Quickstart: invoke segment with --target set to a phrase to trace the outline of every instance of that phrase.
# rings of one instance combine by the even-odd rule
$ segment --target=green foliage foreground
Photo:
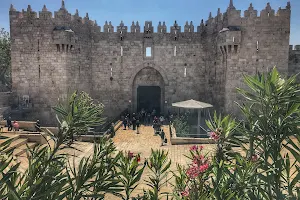
[[[8,87],[9,88],[11,88],[11,55],[10,57],[11,51],[11,43],[9,33],[7,32],[2,28],[0,28],[0,84],[2,84]]]
[[[105,137],[95,143],[93,154],[89,157],[80,159],[77,165],[66,155],[61,153],[64,148],[74,148],[72,136],[84,133],[88,127],[102,122],[103,104],[94,104],[89,96],[85,93],[74,93],[66,104],[55,107],[60,125],[59,135],[52,135],[54,147],[47,146],[37,147],[29,151],[27,156],[29,167],[24,173],[20,173],[18,169],[20,164],[15,164],[11,151],[6,151],[11,141],[9,140],[0,145],[0,198],[16,200],[65,199],[104,199],[105,195],[109,193],[123,199],[139,199],[147,200],[166,199],[166,195],[171,199],[202,200],[210,199],[225,200],[255,200],[259,199],[294,200],[299,199],[300,193],[299,185],[300,137],[299,132],[300,120],[299,115],[300,98],[299,93],[300,87],[296,82],[294,77],[287,79],[282,79],[276,69],[265,75],[245,76],[245,82],[248,87],[247,90],[237,89],[246,99],[239,106],[243,114],[243,121],[238,121],[228,116],[223,117],[215,113],[213,119],[206,122],[211,131],[211,137],[216,143],[216,150],[210,155],[204,153],[203,146],[192,146],[188,157],[190,161],[186,166],[177,165],[177,170],[170,173],[171,162],[166,151],[158,150],[152,150],[152,154],[144,165],[139,163],[139,158],[123,152],[117,152],[115,147],[111,140]],[[144,180],[147,186],[139,197],[134,193],[146,169],[148,175]],[[171,184],[172,194],[162,192],[162,188],[167,183]]]

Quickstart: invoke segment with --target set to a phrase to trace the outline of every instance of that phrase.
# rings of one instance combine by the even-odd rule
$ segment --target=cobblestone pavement
[[[171,170],[176,172],[176,163],[180,164],[185,165],[187,164],[188,160],[184,155],[188,155],[190,147],[194,145],[170,145],[170,135],[168,126],[163,127],[165,133],[168,139],[168,144],[165,146],[161,146],[161,141],[160,136],[154,136],[154,129],[150,126],[140,126],[140,134],[136,134],[136,131],[130,130],[125,130],[119,129],[116,134],[116,135],[113,139],[118,151],[130,151],[134,153],[141,153],[141,163],[143,163],[144,159],[149,157],[151,153],[151,149],[163,149],[169,152],[169,157],[172,161]],[[138,194],[142,194],[143,188],[147,188],[144,181],[149,173],[149,170],[146,169],[143,175],[139,185],[133,194],[134,197]],[[209,153],[213,151],[214,145],[208,144],[210,145],[202,145],[205,147],[205,151]],[[163,192],[166,191],[171,192],[171,185],[167,184],[162,190]],[[104,199],[110,200],[114,200],[119,198],[109,195]],[[171,174],[168,175],[171,177]]]

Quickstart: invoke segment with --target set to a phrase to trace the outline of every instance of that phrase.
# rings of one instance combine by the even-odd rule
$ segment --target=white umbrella
[[[197,109],[198,111],[198,120],[197,133],[200,134],[200,129],[201,117],[200,110],[203,109],[213,107],[211,104],[206,103],[198,101],[192,99],[190,100],[174,103],[172,103],[172,106],[175,107],[189,109]]]

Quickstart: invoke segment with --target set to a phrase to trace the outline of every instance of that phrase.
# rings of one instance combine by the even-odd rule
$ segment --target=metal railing
[[[120,120],[121,116],[126,114],[127,112],[128,114],[128,109],[123,110],[118,116],[117,116],[111,119],[106,120],[106,122],[102,125],[99,127],[92,127],[97,131],[93,131],[89,132],[92,133],[87,135],[105,135],[109,133],[110,131],[110,130],[112,123],[117,124],[118,121]]]

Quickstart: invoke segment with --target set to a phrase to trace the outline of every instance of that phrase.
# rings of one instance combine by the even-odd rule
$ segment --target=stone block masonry
[[[286,73],[299,70],[299,64],[289,60],[289,57],[295,60],[289,47],[291,4],[287,3],[286,7],[275,12],[269,3],[259,14],[251,5],[242,18],[241,11],[235,8],[232,0],[225,13],[221,13],[220,8],[214,18],[211,13],[207,21],[202,20],[198,27],[189,21],[182,27],[175,22],[168,32],[165,22],[159,23],[155,33],[152,21],[146,21],[142,29],[139,22],[133,22],[130,27],[121,22],[119,26],[114,27],[111,22],[105,22],[102,31],[96,21],[90,20],[88,13],[84,18],[80,17],[78,11],[73,15],[68,12],[63,1],[60,9],[53,14],[44,6],[39,13],[33,11],[29,5],[27,10],[17,11],[12,5],[9,11],[12,43],[12,67],[13,89],[19,96],[29,95],[36,113],[46,120],[51,118],[51,107],[57,103],[58,99],[64,98],[74,90],[86,91],[96,100],[105,104],[106,115],[111,116],[117,115],[126,108],[136,111],[138,102],[137,87],[142,86],[159,86],[162,92],[161,97],[161,110],[166,114],[170,109],[173,102],[191,99],[196,99],[213,104],[217,110],[234,114],[238,113],[233,101],[239,101],[235,88],[243,87],[242,78],[244,74],[253,74],[259,71],[264,72],[276,65],[281,72]]]

